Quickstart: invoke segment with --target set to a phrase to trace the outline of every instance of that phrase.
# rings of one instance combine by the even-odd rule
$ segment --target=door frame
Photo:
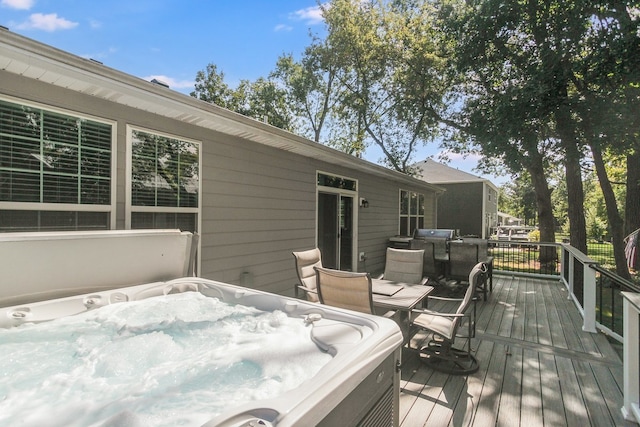
[[[325,193],[334,194],[340,197],[351,197],[353,201],[351,231],[352,229],[352,236],[351,271],[357,272],[359,264],[357,256],[358,252],[358,223],[359,203],[358,192],[359,184],[357,179],[333,173],[318,170],[316,173],[316,199],[315,208],[316,212],[315,229],[315,237],[316,247],[318,247],[320,236],[318,236],[319,210],[319,193]],[[318,184],[318,175],[320,174],[349,180],[355,182],[356,190],[351,190],[326,186]],[[338,253],[338,260],[341,258]]]

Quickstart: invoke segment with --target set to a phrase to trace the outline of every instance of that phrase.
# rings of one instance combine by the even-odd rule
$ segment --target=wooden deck
[[[575,426],[579,427],[638,426],[623,420],[620,409],[623,404],[623,369],[621,360],[604,335],[582,332],[581,317],[573,302],[567,299],[567,291],[560,282],[495,275],[494,288],[487,302],[479,301],[477,307],[477,336],[471,342],[481,369],[471,376],[452,376],[434,371],[419,361],[415,351],[404,348],[400,401],[400,422],[402,427],[435,426],[510,426],[534,427],[539,426]],[[411,343],[414,348],[427,336],[419,332]],[[463,346],[465,340],[456,340],[456,347]]]

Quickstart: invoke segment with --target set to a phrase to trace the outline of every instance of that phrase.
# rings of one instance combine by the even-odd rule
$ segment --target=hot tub
[[[401,353],[402,335],[395,322],[386,318],[356,313],[214,281],[191,277],[177,279],[9,307],[0,309],[0,328],[10,328],[31,323],[38,323],[88,312],[104,306],[142,300],[157,296],[188,292],[196,292],[233,305],[252,307],[269,312],[284,312],[288,318],[304,323],[310,329],[310,338],[318,347],[332,356],[313,376],[294,388],[272,398],[252,401],[229,408],[202,424],[206,426],[394,426],[398,426],[399,370]],[[117,418],[111,418],[94,425],[117,425]]]

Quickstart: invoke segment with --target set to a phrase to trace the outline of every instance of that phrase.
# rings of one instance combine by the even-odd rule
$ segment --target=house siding
[[[472,183],[446,184],[440,184],[447,192],[438,200],[438,228],[458,229],[461,236],[468,235],[475,235],[482,236],[483,222],[482,211],[484,194],[483,189],[484,184],[481,181]]]
[[[419,192],[425,195],[425,224],[430,227],[435,226],[435,192],[430,185],[417,182],[413,186],[400,179],[395,180],[362,171],[332,164],[164,117],[6,72],[0,70],[0,95],[95,117],[114,121],[117,141],[115,185],[116,189],[116,219],[111,228],[124,229],[126,222],[127,130],[131,127],[154,131],[201,142],[201,161],[200,276],[207,278],[291,296],[296,278],[291,252],[316,247],[316,172],[321,171],[359,180],[359,196],[369,200],[369,208],[358,208],[357,251],[366,253],[366,261],[357,263],[357,271],[382,272],[388,239],[398,232],[399,210],[398,202],[400,189]]]

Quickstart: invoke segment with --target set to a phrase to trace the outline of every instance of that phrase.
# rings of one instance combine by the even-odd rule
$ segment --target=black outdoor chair
[[[423,275],[429,279],[440,280],[443,276],[442,262],[436,261],[434,254],[434,243],[421,238],[413,238],[410,243],[410,249],[415,250],[424,250],[423,263]]]
[[[451,241],[449,247],[449,261],[447,278],[448,283],[460,286],[465,285],[468,281],[469,273],[477,263],[482,262],[486,264],[486,255],[484,258],[479,255],[479,244],[466,239],[462,241]],[[487,301],[487,281],[485,275],[475,284],[475,290],[483,295],[483,300]]]

